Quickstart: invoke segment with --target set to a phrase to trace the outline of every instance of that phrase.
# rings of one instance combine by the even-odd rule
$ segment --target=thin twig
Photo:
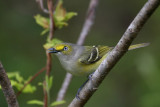
[[[109,53],[108,52],[107,58],[103,61],[95,72],[92,77],[93,78],[89,80],[83,88],[79,94],[79,98],[81,99],[74,98],[72,102],[70,103],[69,107],[83,107],[96,90],[101,83],[110,71],[122,56],[127,52],[128,48],[141,29],[145,23],[156,9],[159,5],[160,4],[160,0],[148,0],[148,2],[146,3],[138,14],[127,29],[126,31],[120,40],[117,44],[115,48]]]
[[[51,67],[52,63],[51,58],[51,54],[46,51],[47,60],[46,65],[46,77],[47,75],[49,78],[51,70],[52,65]],[[48,101],[49,97],[48,99],[49,96],[47,92],[46,88],[43,88],[44,96],[44,107],[48,107]],[[43,81],[43,86],[46,87],[46,80]]]
[[[86,37],[90,30],[94,22],[95,15],[95,11],[98,4],[99,0],[91,0],[89,6],[89,8],[88,8],[86,17],[85,22],[84,24],[81,32],[77,42],[78,45],[83,45],[84,42]]]
[[[54,11],[53,8],[53,0],[47,0],[47,4],[49,12],[50,23],[49,38],[51,41],[53,39],[54,27],[53,12]],[[47,68],[46,72],[46,76],[48,76],[49,78],[50,74],[52,65],[51,67],[52,62],[51,59],[51,54],[46,51],[47,60],[46,65],[46,70]],[[43,91],[44,89],[44,107],[48,107],[48,102],[49,104],[48,98],[49,100],[49,94],[48,96],[49,92],[48,94],[47,91],[44,87]],[[44,80],[43,84],[44,83],[43,85],[45,86],[46,85],[46,81]]]
[[[47,0],[47,3],[49,11],[50,23],[50,29],[49,34],[49,38],[51,41],[53,37],[54,27],[53,13],[53,4],[52,0]],[[51,54],[46,51],[47,61],[47,65],[46,63],[47,70],[46,75],[48,75],[48,77],[51,71]]]
[[[2,90],[6,99],[7,103],[8,103],[8,107],[19,107],[18,102],[16,98],[16,96],[12,87],[9,79],[6,73],[4,68],[3,67],[2,63],[0,61],[0,84],[2,88]]]
[[[96,6],[97,8],[98,2],[100,0],[91,0],[89,5],[85,21],[81,32],[79,38],[77,42],[78,45],[83,45],[85,39],[92,26],[94,22],[95,12]],[[69,73],[67,73],[64,80],[60,90],[57,97],[57,101],[59,101],[63,100],[68,88],[72,78],[72,75]]]
[[[70,73],[66,73],[66,75],[63,83],[60,90],[59,91],[57,98],[57,101],[62,101],[63,100],[65,96],[70,83],[72,78],[72,75]]]
[[[49,11],[50,22],[50,26],[49,39],[51,40],[53,38],[54,26],[53,13],[54,9],[53,11],[53,2],[52,1],[54,0],[47,0],[47,3]]]
[[[22,92],[28,84],[29,84],[40,74],[47,69],[45,68],[47,67],[44,67],[33,76],[32,77],[29,81],[24,84],[24,86],[19,90],[21,91],[17,91],[19,92],[15,95],[18,97]]]
[[[36,0],[36,1],[39,5],[41,9],[43,12],[48,14],[49,13],[47,9],[44,8],[43,0]]]
[[[51,54],[46,51],[47,60],[46,65],[46,74],[48,77],[51,71],[52,62],[51,61]]]

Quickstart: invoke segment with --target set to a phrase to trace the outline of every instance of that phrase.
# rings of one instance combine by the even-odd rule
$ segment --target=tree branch
[[[72,102],[70,103],[69,107],[83,107],[96,90],[101,83],[110,71],[123,55],[127,52],[128,48],[143,26],[148,19],[159,5],[160,4],[160,0],[148,0],[148,2],[146,3],[138,14],[127,29],[118,43],[114,49],[108,54],[107,58],[103,61],[95,72],[92,77],[93,78],[89,80],[80,92],[79,94],[79,98],[81,99],[74,98]]]
[[[18,102],[16,98],[16,96],[10,82],[10,80],[9,80],[4,68],[3,67],[2,63],[0,61],[0,84],[2,88],[2,90],[6,99],[7,103],[8,103],[8,107],[19,107]]]
[[[90,29],[94,22],[95,12],[96,6],[97,8],[98,2],[100,0],[91,0],[89,5],[86,18],[81,32],[79,38],[77,42],[78,45],[83,45],[85,39],[87,35],[90,30]],[[68,88],[72,78],[72,75],[69,73],[67,73],[64,80],[60,90],[57,97],[57,101],[59,101],[63,100]]]

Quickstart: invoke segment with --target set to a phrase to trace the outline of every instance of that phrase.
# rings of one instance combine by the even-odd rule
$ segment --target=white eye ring
[[[65,46],[63,50],[66,51],[68,50],[68,47]]]

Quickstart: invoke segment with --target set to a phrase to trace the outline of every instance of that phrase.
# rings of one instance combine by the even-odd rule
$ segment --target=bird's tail
[[[128,50],[131,50],[139,48],[148,46],[150,44],[148,43],[143,43],[139,44],[131,45]]]

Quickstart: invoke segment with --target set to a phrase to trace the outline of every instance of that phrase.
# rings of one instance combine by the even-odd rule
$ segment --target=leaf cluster
[[[63,2],[64,1],[60,0],[59,1],[57,5],[53,14],[54,24],[54,28],[57,29],[57,28],[60,29],[66,26],[68,26],[68,22],[72,17],[77,15],[77,13],[73,12],[67,12],[65,8],[63,8]],[[43,35],[47,33],[48,31],[49,33],[49,27],[50,21],[48,17],[45,17],[39,14],[38,14],[34,16],[35,19],[37,24],[44,28],[44,29],[41,33],[41,35]]]

